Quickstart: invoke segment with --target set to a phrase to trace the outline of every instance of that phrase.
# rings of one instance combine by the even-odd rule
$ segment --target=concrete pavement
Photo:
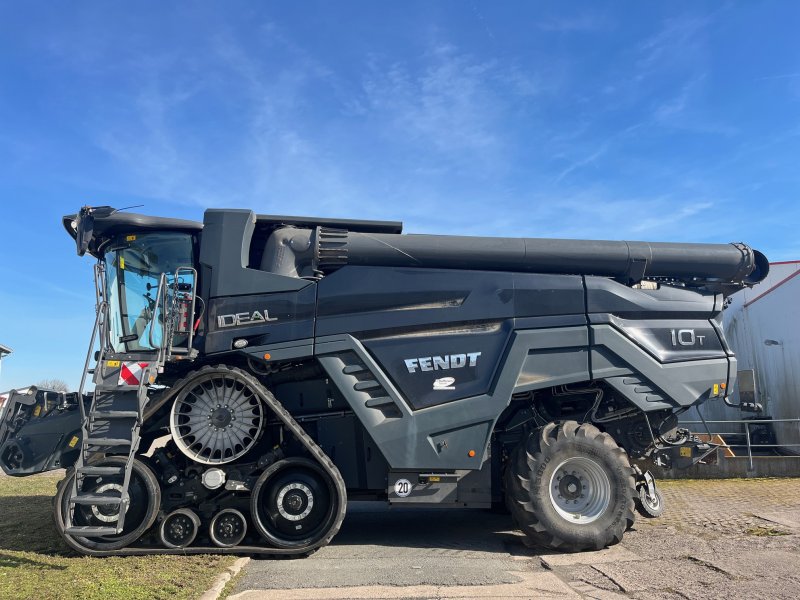
[[[675,481],[661,484],[668,508],[664,517],[656,520],[639,519],[620,545],[602,551],[576,554],[555,554],[526,548],[508,516],[473,510],[429,510],[391,509],[375,504],[352,504],[341,532],[330,546],[303,560],[254,560],[247,564],[230,597],[235,600],[316,598],[334,600],[349,598],[566,598],[712,599],[717,598],[775,599],[800,597],[800,479]]]

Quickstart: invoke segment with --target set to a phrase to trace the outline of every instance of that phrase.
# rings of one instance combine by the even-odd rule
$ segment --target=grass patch
[[[769,537],[789,535],[789,533],[785,531],[771,527],[758,525],[760,526],[752,526],[746,529],[745,533],[749,535],[761,537]]]
[[[196,598],[209,588],[216,576],[234,561],[234,557],[205,555],[193,556],[150,556],[95,558],[78,556],[66,546],[56,532],[52,518],[51,499],[55,493],[58,477],[44,475],[24,478],[0,477],[0,598],[31,599],[98,600],[112,597],[126,600],[175,599]]]

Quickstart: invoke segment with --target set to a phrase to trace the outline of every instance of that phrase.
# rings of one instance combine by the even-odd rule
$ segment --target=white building
[[[756,389],[755,401],[764,407],[758,417],[785,418],[800,418],[800,316],[798,312],[800,297],[800,261],[771,263],[769,276],[756,286],[733,295],[730,304],[723,313],[725,334],[737,357],[739,370],[754,369]],[[702,413],[708,419],[740,419],[758,415],[726,407],[722,402],[712,401],[705,404]],[[776,424],[774,429],[778,444],[800,444],[800,423]],[[738,384],[733,395],[734,402],[738,404],[740,400]],[[800,447],[786,448],[794,453],[800,453]]]
[[[7,355],[11,354],[12,350],[6,346],[0,344],[0,366],[2,363],[2,359]],[[0,408],[4,404],[7,397],[7,393],[0,393]]]
[[[0,345],[0,366],[2,363],[2,359],[6,356],[12,353],[12,350],[8,347],[1,344]]]

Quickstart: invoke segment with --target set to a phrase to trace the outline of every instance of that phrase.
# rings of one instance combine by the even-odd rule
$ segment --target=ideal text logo
[[[268,322],[276,321],[279,319],[269,316],[268,310],[259,311],[259,309],[251,312],[242,312],[233,314],[219,315],[217,318],[218,327],[223,328],[247,325],[253,325]]]

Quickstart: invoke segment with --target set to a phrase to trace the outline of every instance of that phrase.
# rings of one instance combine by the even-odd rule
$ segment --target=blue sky
[[[78,258],[59,220],[83,204],[144,205],[140,212],[201,220],[206,207],[250,207],[262,213],[401,219],[407,231],[491,235],[727,242],[743,240],[766,252],[772,261],[800,258],[797,234],[800,142],[800,4],[792,2],[397,2],[215,2],[173,3],[73,2],[23,3],[0,0],[0,206],[4,226],[0,239],[0,341],[17,351],[4,362],[0,388],[15,387],[53,376],[77,386],[93,317],[91,260]]]

